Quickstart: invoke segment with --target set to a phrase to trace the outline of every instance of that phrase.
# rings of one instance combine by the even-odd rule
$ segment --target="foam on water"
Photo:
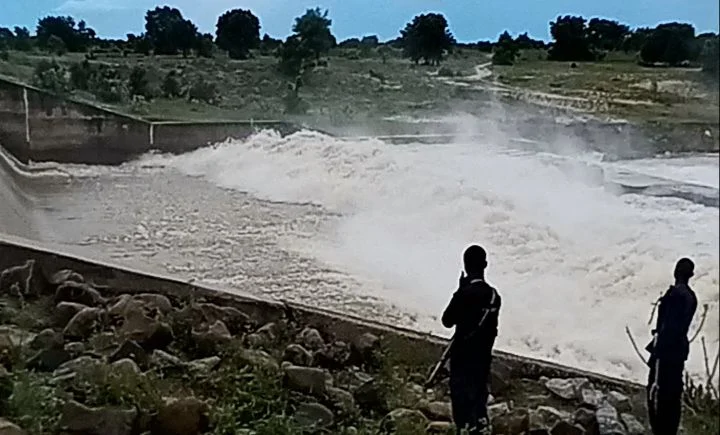
[[[694,285],[701,302],[711,306],[707,325],[718,324],[718,210],[675,199],[628,195],[619,197],[585,183],[532,156],[507,154],[501,148],[482,143],[393,146],[377,141],[349,142],[305,131],[284,138],[266,131],[241,142],[231,142],[179,156],[148,156],[143,162],[168,164],[188,174],[203,177],[223,187],[245,191],[264,199],[291,202],[313,202],[343,216],[310,241],[306,239],[290,247],[370,282],[383,283],[380,298],[416,312],[427,321],[427,330],[439,331],[437,322],[429,319],[440,314],[456,286],[462,250],[472,241],[484,245],[489,253],[488,279],[499,289],[504,299],[498,343],[499,348],[639,380],[647,370],[635,355],[623,330],[627,323],[643,346],[649,337],[647,322],[652,303],[670,284],[673,264],[680,256],[690,256],[698,263]],[[702,356],[694,345],[690,369],[701,372]],[[713,349],[717,347],[718,331],[707,327],[705,333]]]

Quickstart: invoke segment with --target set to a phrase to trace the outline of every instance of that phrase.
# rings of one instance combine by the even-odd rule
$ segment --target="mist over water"
[[[638,380],[644,378],[646,370],[633,351],[623,330],[627,323],[643,347],[649,337],[648,319],[652,303],[671,284],[673,264],[683,255],[695,259],[698,274],[692,283],[701,303],[711,304],[707,325],[718,324],[718,210],[677,199],[611,194],[600,185],[587,182],[592,174],[565,171],[533,155],[509,152],[500,141],[462,141],[447,145],[391,145],[375,140],[347,141],[305,131],[284,138],[266,131],[242,142],[233,141],[180,156],[146,156],[140,163],[164,164],[219,185],[273,201],[316,204],[339,217],[319,220],[311,237],[283,239],[287,249],[311,256],[329,267],[348,272],[382,300],[417,313],[422,328],[441,333],[437,319],[457,286],[463,249],[470,243],[481,243],[489,253],[488,279],[503,295],[498,348]],[[700,346],[694,346],[689,364],[691,371],[702,372]],[[705,327],[705,335],[712,349],[717,347],[718,331]],[[307,302],[322,306],[322,299]]]

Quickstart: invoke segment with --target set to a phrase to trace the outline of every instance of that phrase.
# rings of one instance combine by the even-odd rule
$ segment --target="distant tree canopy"
[[[49,16],[39,20],[36,30],[38,45],[43,48],[56,50],[58,43],[53,38],[53,36],[62,41],[63,45],[68,51],[75,52],[81,52],[86,50],[94,41],[96,37],[96,33],[93,29],[88,27],[84,21],[80,21],[77,25],[72,17]],[[29,34],[25,34],[27,29],[23,29],[15,28],[20,33],[17,38],[27,38],[29,41]]]
[[[296,18],[292,30],[306,49],[312,52],[317,60],[321,55],[327,52],[336,45],[336,39],[332,34],[330,28],[332,24],[332,20],[328,18],[328,9],[323,12],[319,7],[314,9],[308,9],[304,15]]]
[[[658,63],[666,63],[673,66],[679,65],[686,61],[697,59],[699,52],[695,38],[695,29],[691,24],[673,22],[658,25],[650,34],[640,52],[640,56],[642,61],[649,64]]]
[[[554,41],[548,53],[548,59],[558,61],[590,61],[595,60],[596,56],[592,49],[588,35],[588,31],[585,18],[578,16],[568,16],[558,17],[555,22],[550,22],[550,31]]]
[[[451,50],[455,43],[455,39],[449,30],[448,23],[443,15],[434,13],[417,15],[401,32],[402,44],[403,51],[405,56],[410,58],[413,62],[417,63],[422,59],[427,64],[439,65],[446,50]]]
[[[250,49],[258,48],[260,44],[260,24],[259,19],[249,10],[235,9],[225,13],[218,18],[216,28],[217,44],[219,48],[228,51],[230,57],[234,59],[247,59]]]
[[[611,51],[619,50],[622,46],[626,38],[630,33],[630,29],[628,25],[621,24],[617,21],[598,18],[593,18],[588,22],[587,29],[587,37],[590,45],[596,49]]]
[[[145,18],[146,22],[145,26],[146,32],[145,36],[152,45],[156,54],[170,55],[174,55],[181,51],[185,56],[189,53],[191,49],[196,48],[201,37],[196,26],[190,20],[186,20],[178,9],[165,6],[156,8],[147,12]]]

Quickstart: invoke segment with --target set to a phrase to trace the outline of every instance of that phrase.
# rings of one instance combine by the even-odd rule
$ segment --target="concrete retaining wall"
[[[274,128],[284,135],[299,130],[293,124],[280,121],[152,122],[60,96],[23,84],[0,78],[0,144],[19,160],[25,163],[31,161],[54,161],[66,163],[103,164],[118,164],[150,150],[173,153],[182,153],[231,138],[243,138],[263,128]]]
[[[202,299],[216,304],[235,307],[247,313],[256,321],[260,323],[275,321],[284,316],[290,316],[299,322],[318,329],[339,340],[348,341],[362,333],[371,332],[381,337],[386,345],[402,350],[398,356],[412,363],[437,361],[447,341],[441,338],[394,327],[298,304],[266,300],[245,294],[232,293],[222,288],[195,285],[166,276],[147,273],[107,263],[87,259],[63,253],[60,247],[38,243],[12,236],[0,235],[0,270],[22,264],[27,260],[34,259],[48,276],[64,268],[70,268],[84,275],[87,280],[105,291],[109,295],[124,293],[155,292],[165,295],[172,299]],[[626,381],[534,359],[514,355],[503,352],[495,352],[496,364],[504,365],[509,376],[536,379],[542,376],[555,377],[587,377],[599,385],[637,393],[643,387]]]

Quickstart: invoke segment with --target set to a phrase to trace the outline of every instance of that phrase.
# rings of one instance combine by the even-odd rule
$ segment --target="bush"
[[[180,82],[175,71],[170,71],[165,77],[161,86],[161,90],[164,97],[169,98],[176,98],[182,96],[182,90]]]
[[[208,82],[203,79],[201,79],[192,84],[188,91],[188,100],[194,100],[201,101],[209,104],[213,104],[217,101],[218,97],[218,91],[216,85],[213,83]]]
[[[67,93],[71,90],[69,73],[64,67],[55,61],[42,60],[36,67],[33,78],[33,84],[38,87],[59,94]]]

